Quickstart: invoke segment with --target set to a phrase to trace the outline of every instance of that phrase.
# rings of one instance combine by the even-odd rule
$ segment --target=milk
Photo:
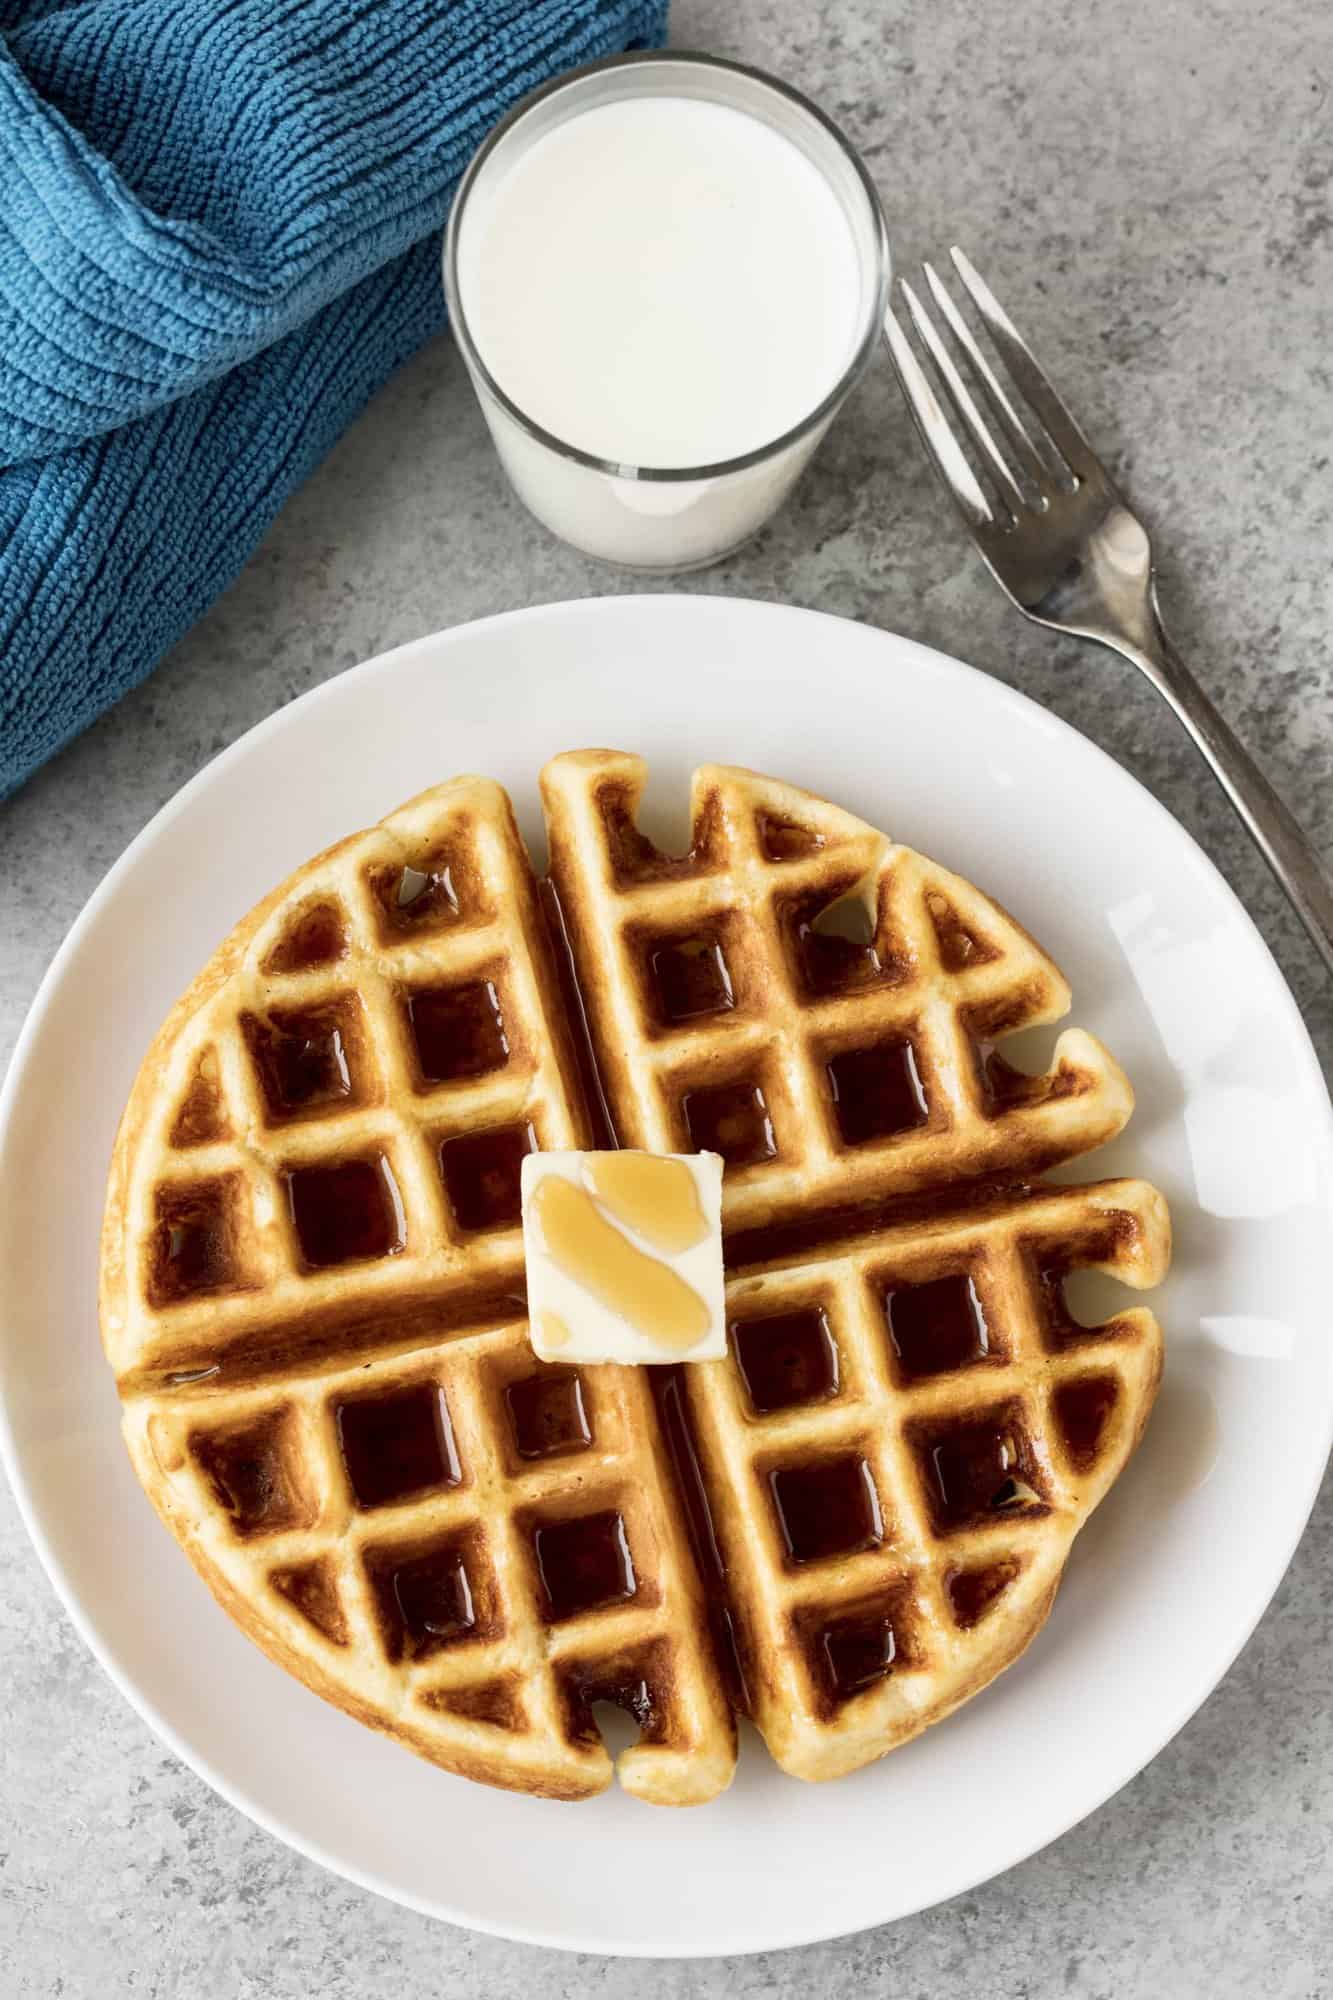
[[[770,445],[825,400],[850,362],[856,339],[860,285],[858,254],[844,209],[826,180],[789,139],[748,114],[718,103],[673,96],[605,104],[576,115],[538,139],[470,215],[459,242],[462,301],[475,341],[497,382],[528,416],[566,443],[621,465],[676,469],[715,463]]]
[[[501,457],[521,497],[557,534],[593,553],[636,566],[679,567],[711,560],[749,535],[783,498],[820,439],[866,345],[867,311],[883,274],[876,267],[873,198],[837,159],[848,180],[839,188],[803,145],[741,105],[691,93],[698,70],[728,78],[726,67],[658,57],[613,72],[617,88],[650,71],[658,89],[605,100],[607,73],[593,74],[604,101],[579,104],[582,79],[544,102],[569,105],[529,137],[522,117],[491,151],[464,192],[453,232],[454,320]],[[786,120],[810,119],[814,153],[842,143],[761,80],[746,76],[743,92],[775,96]],[[675,91],[662,80],[677,72],[688,87]],[[727,464],[751,454],[763,454],[746,468]]]

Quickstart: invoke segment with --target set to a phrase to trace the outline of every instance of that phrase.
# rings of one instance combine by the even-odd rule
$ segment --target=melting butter
[[[568,1344],[572,1337],[571,1329],[562,1316],[550,1310],[545,1310],[540,1316],[541,1335],[543,1343],[548,1349],[562,1347]]]
[[[707,1302],[671,1268],[633,1245],[600,1211],[587,1192],[554,1173],[540,1181],[533,1202],[546,1251],[558,1268],[650,1340],[679,1353],[693,1347],[709,1332],[711,1321]]]
[[[616,1217],[659,1250],[674,1256],[703,1241],[710,1231],[693,1175],[683,1160],[628,1150],[591,1156],[584,1169],[598,1199]]]

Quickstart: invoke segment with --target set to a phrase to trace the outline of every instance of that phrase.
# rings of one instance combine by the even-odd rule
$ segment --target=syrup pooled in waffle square
[[[970,886],[804,792],[739,771],[700,771],[690,853],[664,857],[637,830],[640,760],[596,751],[556,759],[543,775],[553,870],[545,911],[504,792],[480,778],[445,784],[302,868],[235,929],[168,1018],[144,1061],[116,1141],[103,1237],[101,1315],[133,1459],[148,1493],[229,1613],[277,1660],[323,1695],[452,1771],[519,1790],[577,1799],[610,1782],[595,1705],[616,1702],[641,1729],[617,1768],[626,1789],[661,1803],[701,1802],[730,1781],[737,1706],[748,1707],[785,1769],[825,1777],[877,1757],[985,1684],[1040,1627],[1075,1532],[1123,1464],[1145,1421],[1160,1366],[1160,1334],[1142,1311],[1084,1331],[1062,1309],[1059,1274],[1089,1264],[1138,1286],[1160,1277],[1170,1238],[1161,1197],[1137,1181],[1054,1189],[1033,1177],[1119,1131],[1133,1103],[1127,1083],[1096,1041],[1068,1030],[1045,1077],[1022,1076],[993,1051],[998,1037],[1065,1012],[1068,988],[1027,934]],[[670,1371],[554,1366],[534,1358],[525,1326],[518,1178],[527,1152],[608,1144],[724,1154],[729,1358]]]

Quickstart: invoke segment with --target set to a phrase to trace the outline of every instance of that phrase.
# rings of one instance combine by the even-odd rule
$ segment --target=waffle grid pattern
[[[524,1150],[594,1144],[568,996],[562,1000],[528,862],[504,792],[469,778],[438,789],[307,866],[242,924],[168,1019],[142,1070],[116,1147],[103,1252],[102,1331],[124,1395],[127,1439],[144,1485],[229,1611],[282,1663],[344,1707],[463,1775],[564,1798],[600,1791],[612,1772],[590,1710],[606,1699],[631,1711],[642,1733],[617,1766],[625,1788],[663,1803],[696,1803],[723,1788],[735,1763],[735,1720],[709,1635],[708,1568],[644,1373],[538,1363],[524,1328],[517,1169]],[[1141,1287],[1160,1278],[1170,1237],[1161,1198],[1139,1182],[1057,1190],[1017,1184],[1118,1132],[1133,1102],[1122,1075],[1092,1038],[1066,1030],[1045,1078],[1020,1078],[992,1056],[991,1038],[1062,1015],[1069,990],[1031,939],[970,886],[795,788],[710,766],[696,774],[691,854],[663,857],[637,831],[642,762],[596,751],[557,758],[542,775],[553,870],[598,1074],[620,1142],[666,1151],[713,1148],[728,1158],[723,1224],[741,1256],[728,1288],[732,1356],[681,1371],[690,1426],[754,1717],[783,1768],[816,1779],[854,1768],[920,1729],[990,1679],[1040,1626],[1074,1534],[1130,1454],[1153,1397],[1161,1343],[1150,1314],[1129,1311],[1087,1334],[1062,1315],[1058,1274],[1087,1264]],[[820,930],[818,913],[844,901],[874,909],[861,938]]]
[[[709,766],[695,775],[695,845],[684,863],[618,855],[624,821],[633,820],[646,775],[641,759],[577,752],[554,760],[543,775],[555,877],[570,928],[620,1142],[659,1151],[713,1149],[729,1158],[726,1221],[733,1228],[806,1206],[851,1203],[999,1171],[1018,1177],[1101,1142],[1124,1124],[1131,1100],[1124,1079],[1093,1038],[1073,1029],[1060,1036],[1045,1087],[1011,1103],[997,1101],[983,1066],[989,1037],[1056,1019],[1069,1007],[1068,989],[1055,967],[1007,917],[966,883],[794,788]],[[725,961],[697,1013],[665,1021],[654,965],[665,949],[704,951]],[[710,1094],[757,1088],[766,1101],[754,1124],[772,1128],[745,1156],[749,1136],[706,1116]],[[815,929],[802,915],[862,897],[873,906],[872,934],[861,949]],[[832,991],[813,991],[801,963],[808,954],[826,955]],[[847,1108],[837,1102],[837,1074],[848,1061],[864,1065]],[[788,859],[773,856],[775,827],[804,839]]]
[[[230,1341],[341,1303],[348,1297],[348,1261],[317,1261],[351,1206],[367,1208],[363,1231],[373,1255],[356,1261],[356,1297],[369,1310],[423,1296],[443,1283],[470,1287],[509,1276],[521,1298],[522,1248],[516,1204],[517,1162],[499,1176],[493,1227],[464,1227],[441,1165],[442,1147],[486,1134],[527,1134],[541,1147],[576,1146],[579,1132],[559,1049],[548,1024],[523,852],[503,793],[469,780],[460,798],[404,809],[387,826],[332,854],[292,911],[283,906],[252,940],[243,960],[173,1048],[153,1115],[161,1126],[139,1150],[127,1236],[142,1247],[145,1268],[126,1287],[127,1312],[117,1343],[142,1362],[154,1353],[185,1370],[196,1337],[214,1360]],[[423,1078],[405,998],[494,986],[508,1052],[488,1074],[429,1083]],[[286,1025],[305,1101],[291,1113],[275,1108],[254,1038],[275,1018]],[[311,910],[336,911],[341,949],[322,964],[271,970]],[[329,1226],[322,1226],[321,1173],[350,1163],[384,1161],[393,1185],[328,1193]],[[214,1136],[173,1144],[179,1106],[197,1102],[201,1067],[215,1090]],[[346,1088],[337,1089],[339,1061],[300,1032],[338,1019]],[[402,883],[417,893],[398,928],[389,912]],[[473,1207],[487,1202],[484,1171],[465,1177]],[[429,865],[444,854],[453,858],[443,882],[433,883]],[[172,1275],[173,1229],[184,1274]],[[306,1232],[298,1227],[305,1192]]]
[[[678,1107],[691,1090],[759,1083],[772,1106],[774,1154],[727,1175],[723,1217],[762,1254],[766,1233],[813,1211],[890,1203],[945,1181],[928,1224],[905,1224],[732,1281],[730,1360],[684,1371],[695,1442],[738,1627],[751,1711],[777,1761],[807,1779],[849,1771],[925,1726],[990,1677],[1040,1624],[1075,1532],[1132,1451],[1156,1385],[1161,1353],[1151,1315],[1132,1311],[1083,1336],[1061,1314],[1057,1272],[1090,1265],[1139,1287],[1162,1276],[1168,1227],[1160,1197],[1141,1183],[997,1194],[969,1219],[959,1185],[970,1179],[1015,1183],[1118,1132],[1133,1103],[1123,1077],[1092,1038],[1066,1030],[1045,1078],[1015,1079],[1004,1103],[988,1081],[988,1037],[1059,1017],[1069,1002],[1061,975],[1013,922],[967,884],[806,795],[746,772],[706,767],[694,778],[692,852],[678,863],[631,839],[646,773],[639,759],[588,752],[558,759],[543,774],[553,863],[620,1141],[664,1150],[682,1144]],[[922,1118],[854,1141],[842,1126],[829,1064],[910,1041],[925,1102]],[[884,1297],[892,1288],[942,1287],[954,1303],[933,1338],[957,1345],[949,1366],[912,1371],[896,1350]],[[851,894],[874,903],[874,922],[864,944],[835,948],[829,994],[802,987],[803,914]],[[819,1315],[829,1374],[801,1390],[799,1353],[786,1407],[756,1409],[744,1360],[781,1375],[781,1352],[763,1357],[766,1319],[779,1346],[803,1316]],[[698,1012],[668,1028],[653,980],[657,939],[723,952]],[[972,1281],[982,1327],[967,1353],[969,1300],[948,1288]],[[1071,1456],[1069,1417],[1084,1393],[1085,1451]]]
[[[619,1370],[543,1370],[525,1336],[517,1155],[451,1179],[449,1146],[518,1130],[543,1147],[582,1146],[588,1139],[566,1049],[548,1014],[549,968],[526,857],[503,792],[466,779],[427,796],[303,872],[299,896],[270,898],[206,991],[188,994],[150,1055],[119,1146],[122,1212],[104,1254],[103,1335],[121,1374],[130,1447],[145,1485],[208,1579],[243,1624],[314,1686],[456,1770],[556,1796],[581,1797],[605,1788],[612,1766],[586,1711],[595,1698],[630,1704],[644,1728],[640,1744],[621,1761],[622,1782],[647,1797],[682,1803],[722,1788],[734,1763],[734,1723],[713,1672],[684,1528],[671,1517],[648,1386]],[[443,1393],[446,1431],[429,1488],[371,1508],[357,1504],[341,1412],[416,1400],[428,1385]],[[462,992],[481,1015],[488,1074],[430,1080],[408,997]],[[563,1453],[519,1453],[509,1389],[546,1380],[576,1396],[590,1435]],[[387,1160],[391,1191],[338,1186],[326,1219],[299,1176]],[[288,1353],[323,1314],[331,1331],[307,1360]],[[618,1591],[606,1567],[624,1544],[631,1586]],[[497,1325],[484,1325],[497,1283],[513,1287]],[[457,1325],[430,1324],[440,1299],[454,1299]],[[503,1054],[484,1024],[495,992]],[[556,1560],[567,1579],[553,1598],[545,1580]],[[366,1254],[320,1261],[352,1244]],[[219,1223],[218,1189],[233,1205]]]
[[[645,1726],[638,1777],[644,1794],[702,1784],[711,1792],[728,1774],[728,1723],[692,1629],[695,1583],[644,1438],[653,1434],[642,1380],[612,1369],[548,1369],[534,1359],[522,1324],[447,1342],[433,1352],[144,1409],[142,1447],[171,1474],[173,1503],[183,1518],[202,1523],[210,1561],[243,1594],[265,1579],[264,1616],[285,1642],[334,1677],[354,1659],[358,1695],[444,1761],[475,1744],[483,1759],[503,1729],[509,1769],[555,1795],[580,1796],[603,1787],[610,1768],[585,1712],[592,1699],[632,1704]],[[359,1494],[346,1413],[371,1412],[409,1441],[426,1397],[443,1399],[436,1459],[425,1490],[386,1491],[369,1457]],[[509,1393],[536,1389],[567,1399],[580,1420],[561,1435],[517,1415]],[[541,1539],[556,1531],[559,1568],[541,1558]]]
[[[1003,1210],[937,1232],[927,1243],[892,1230],[800,1270],[778,1270],[733,1286],[731,1360],[688,1375],[700,1451],[730,1503],[717,1514],[729,1574],[752,1648],[765,1663],[753,1694],[755,1717],[780,1763],[804,1777],[833,1776],[918,1729],[988,1641],[950,1580],[991,1578],[984,1609],[1010,1593],[1030,1604],[1052,1585],[1074,1533],[1132,1449],[1159,1364],[1150,1315],[1132,1310],[1089,1332],[1057,1315],[1057,1273],[1092,1267],[1138,1287],[1159,1279],[1160,1199],[1138,1182],[1107,1183],[1091,1216],[1085,1190],[1055,1191],[1017,1213]],[[746,1336],[761,1354],[766,1321],[784,1331],[813,1313],[823,1317],[836,1358],[836,1390],[811,1396],[794,1382],[791,1403],[759,1411],[743,1366]],[[896,1347],[886,1300],[970,1283],[977,1304],[974,1352],[936,1370]],[[811,1479],[793,1548],[782,1526],[782,1481]],[[848,1467],[864,1465],[875,1494],[869,1509],[845,1500]],[[839,1663],[838,1640],[850,1621],[864,1636]],[[956,1315],[969,1311],[966,1293],[946,1291]],[[932,1333],[947,1336],[958,1323],[939,1313]],[[1078,1427],[1060,1405],[1073,1389]],[[873,1644],[882,1629],[885,1672]],[[1009,1482],[1012,1502],[994,1504]]]

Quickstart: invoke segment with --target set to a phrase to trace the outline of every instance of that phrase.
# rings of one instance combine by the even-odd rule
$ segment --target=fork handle
[[[1307,835],[1188,669],[1162,626],[1154,589],[1150,626],[1142,646],[1127,637],[1104,635],[1106,642],[1138,666],[1169,704],[1211,768],[1296,911],[1329,970],[1333,972],[1333,883]]]

